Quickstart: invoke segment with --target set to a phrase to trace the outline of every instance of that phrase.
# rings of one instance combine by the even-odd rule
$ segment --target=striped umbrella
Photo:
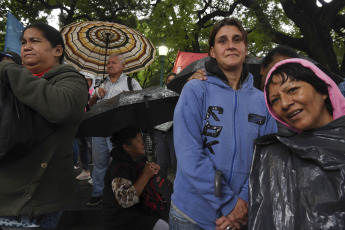
[[[65,58],[68,63],[72,65],[80,71],[89,73],[99,77],[103,76],[104,78],[107,57],[111,54],[121,54],[125,60],[126,64],[124,73],[132,73],[144,69],[154,61],[156,51],[151,41],[137,31],[121,24],[98,21],[87,21],[85,22],[76,22],[63,27],[60,31],[63,37],[66,47],[65,54]]]

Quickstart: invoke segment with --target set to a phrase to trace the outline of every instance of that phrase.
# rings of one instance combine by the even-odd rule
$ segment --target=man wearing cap
[[[22,65],[22,60],[20,55],[12,51],[6,51],[8,52],[0,53],[0,62],[6,60],[14,61],[16,63],[20,65]]]

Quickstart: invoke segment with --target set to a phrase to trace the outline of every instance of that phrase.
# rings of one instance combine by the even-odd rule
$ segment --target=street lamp
[[[160,58],[161,66],[160,82],[160,86],[163,86],[163,73],[164,69],[165,57],[167,56],[168,48],[163,44],[160,46],[159,46],[158,50]]]

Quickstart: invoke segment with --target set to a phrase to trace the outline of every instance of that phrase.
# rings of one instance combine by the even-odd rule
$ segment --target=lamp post
[[[164,69],[165,57],[167,56],[168,48],[163,44],[160,46],[159,46],[158,50],[160,58],[161,65],[160,82],[160,86],[163,86],[163,75]]]

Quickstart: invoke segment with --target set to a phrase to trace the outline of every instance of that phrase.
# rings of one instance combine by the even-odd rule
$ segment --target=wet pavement
[[[102,204],[94,207],[90,207],[86,205],[91,196],[92,192],[92,187],[87,181],[89,180],[79,181],[76,180],[75,187],[75,197],[73,201],[66,208],[61,218],[57,229],[60,230],[102,230],[101,212]],[[75,177],[81,173],[81,169],[77,169],[75,172]]]
[[[60,220],[57,230],[103,230],[101,211],[102,207],[102,204],[92,207],[86,205],[90,198],[93,190],[92,185],[89,184],[87,180],[80,181],[76,180],[75,187],[75,193],[74,200],[65,209]],[[82,169],[75,169],[75,177],[81,173]],[[148,156],[150,161],[156,162],[156,158],[152,156]],[[174,175],[170,173],[167,178],[173,181]],[[90,169],[92,173],[92,165],[90,165]]]

